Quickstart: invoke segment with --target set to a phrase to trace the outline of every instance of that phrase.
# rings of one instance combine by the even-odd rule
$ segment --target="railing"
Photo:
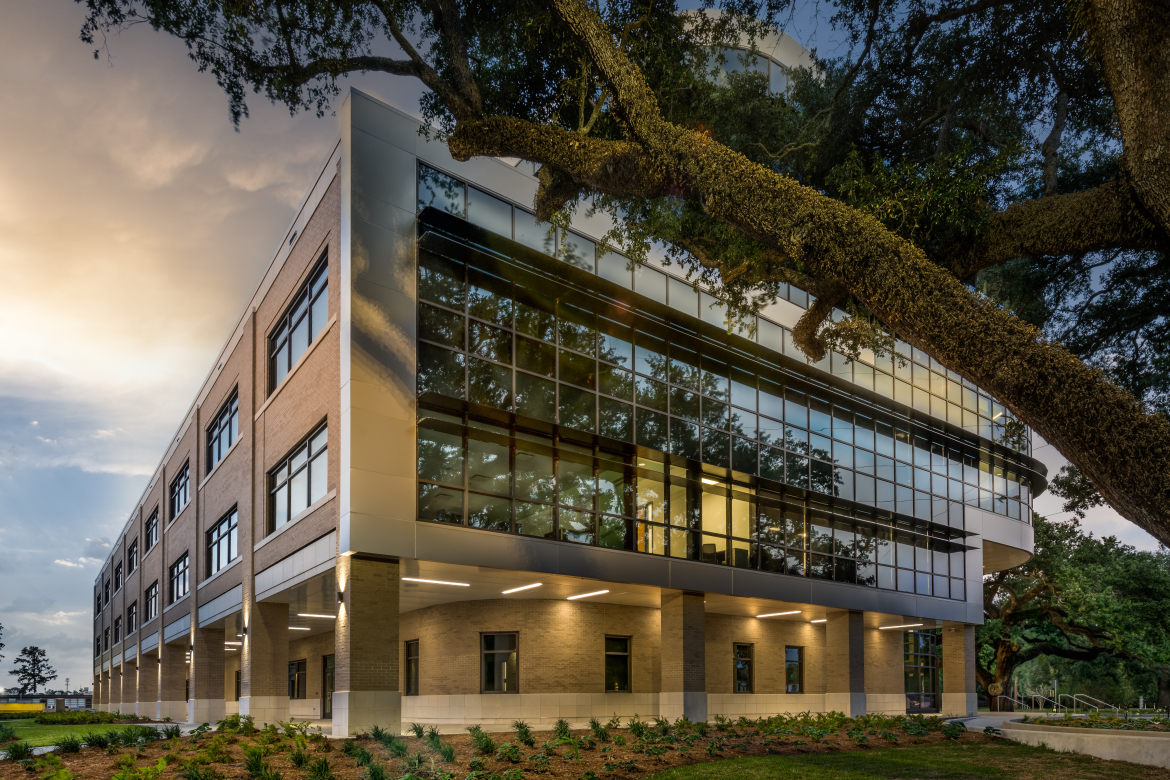
[[[1067,710],[1067,707],[1065,707],[1058,702],[1041,694],[1033,694],[1029,697],[1031,698],[1035,709],[1046,709],[1042,702],[1049,702],[1053,705],[1054,711],[1061,709]],[[1035,706],[1038,699],[1041,703],[1041,706]]]
[[[1005,699],[1010,702],[1016,707],[1030,710],[1033,709],[1030,705],[1006,695],[1001,695],[997,697],[997,701]]]
[[[1087,700],[1092,700],[1105,707],[1116,711],[1120,711],[1119,707],[1110,704],[1094,697],[1089,696],[1085,694],[1073,694],[1074,703],[1078,697]],[[1087,706],[1091,706],[1095,709],[1099,711],[1101,708],[1085,702]]]

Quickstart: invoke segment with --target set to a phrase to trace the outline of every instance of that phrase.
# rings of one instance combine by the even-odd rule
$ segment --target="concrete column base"
[[[827,712],[841,712],[852,718],[866,714],[867,696],[862,692],[851,692],[847,693],[825,693],[825,708]],[[901,712],[905,711],[904,703]]]
[[[157,702],[157,719],[163,720],[169,717],[172,721],[182,723],[187,721],[187,701],[177,700],[179,701],[161,701]]]
[[[261,727],[270,723],[278,723],[289,720],[289,698],[285,696],[242,696],[239,702],[239,712],[241,716],[251,715],[257,727]]]
[[[943,693],[941,699],[941,714],[953,717],[974,716],[978,714],[978,698],[975,692],[969,693]]]
[[[866,712],[887,715],[895,715],[906,714],[906,698],[904,694],[866,694]]]
[[[205,722],[213,725],[226,716],[225,702],[221,699],[193,699],[188,702],[188,722],[200,724]]]
[[[401,733],[402,696],[399,691],[338,691],[333,693],[332,701],[333,713],[332,736],[352,736],[362,733],[367,733],[375,724],[395,735]]]
[[[708,718],[708,696],[706,692],[661,692],[659,696],[659,705],[660,717],[673,722],[683,715],[693,722],[706,722]]]

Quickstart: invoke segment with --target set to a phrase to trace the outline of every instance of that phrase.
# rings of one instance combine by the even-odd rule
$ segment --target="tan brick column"
[[[288,679],[289,609],[288,603],[252,603],[245,616],[247,632],[243,640],[240,715],[252,715],[257,725],[287,721],[289,717]]]
[[[191,666],[191,698],[188,705],[188,722],[213,724],[225,717],[224,684],[225,653],[224,648],[225,635],[223,629],[208,629],[195,628],[194,633],[194,647]]]
[[[704,596],[700,593],[663,592],[661,596],[660,620],[661,624],[661,675],[660,716],[673,721],[683,715],[693,721],[706,721],[708,716],[706,681]]]
[[[94,675],[92,705],[94,710],[101,711],[102,681],[102,675],[99,673]]]
[[[159,676],[159,663],[157,655],[140,655],[137,659],[137,670],[136,711],[139,716],[156,718],[158,710]]]
[[[976,715],[978,708],[977,701],[975,663],[976,653],[975,626],[968,623],[944,623],[942,633],[942,681],[941,714],[957,716]]]
[[[188,714],[185,695],[187,670],[186,653],[188,648],[186,634],[181,643],[169,644],[163,643],[159,645],[159,677],[157,715],[159,719],[169,718],[177,722],[186,722]]]
[[[110,710],[116,712],[122,710],[122,677],[123,665],[119,665],[111,668],[110,673],[111,681]]]
[[[904,714],[906,710],[904,660],[904,633],[900,630],[881,630],[867,627],[864,631],[864,677],[867,712],[894,715]]]
[[[852,611],[828,612],[826,626],[825,674],[826,683],[825,710],[842,712],[853,718],[866,713],[864,613]]]
[[[352,735],[367,731],[375,724],[399,734],[401,727],[401,694],[399,686],[399,567],[397,562],[355,556],[338,556],[337,574],[339,592],[343,594],[336,621],[336,642],[335,691],[333,695],[333,735]]]

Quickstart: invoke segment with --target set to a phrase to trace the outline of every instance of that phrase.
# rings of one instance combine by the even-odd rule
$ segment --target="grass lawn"
[[[914,747],[787,756],[755,756],[695,764],[669,769],[646,780],[873,780],[888,778],[944,780],[1074,780],[1170,780],[1170,770],[1116,761],[1106,761],[1089,756],[1063,753],[1004,740],[979,744],[946,743]]]
[[[3,721],[3,725],[11,726],[15,729],[18,740],[25,740],[35,747],[51,745],[55,745],[60,737],[71,733],[83,737],[96,731],[106,731],[125,727],[117,724],[63,725],[38,725],[33,719]],[[0,750],[5,746],[0,745]]]

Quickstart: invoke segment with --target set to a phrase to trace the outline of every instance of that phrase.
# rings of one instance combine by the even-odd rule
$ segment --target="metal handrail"
[[[1006,699],[1014,704],[1029,710],[1034,709],[1030,705],[1006,695],[1001,695],[997,697],[997,701],[1002,699]]]
[[[1089,696],[1086,694],[1075,694],[1074,699],[1079,696],[1083,699],[1090,699],[1116,711],[1120,711],[1119,707],[1108,703],[1102,700]],[[1094,707],[1099,711],[1100,707]],[[1095,706],[1090,704],[1089,706]]]
[[[1060,709],[1068,709],[1056,701],[1052,700],[1052,699],[1041,694],[1032,694],[1031,697],[1034,702],[1037,698],[1043,701],[1051,702],[1055,708]],[[1036,709],[1042,709],[1042,707]]]
[[[1072,708],[1075,713],[1076,709],[1076,700],[1075,696],[1065,693],[1067,694],[1059,694],[1057,698],[1058,701],[1062,700],[1064,697],[1068,697],[1072,699],[1073,703],[1073,707]]]

